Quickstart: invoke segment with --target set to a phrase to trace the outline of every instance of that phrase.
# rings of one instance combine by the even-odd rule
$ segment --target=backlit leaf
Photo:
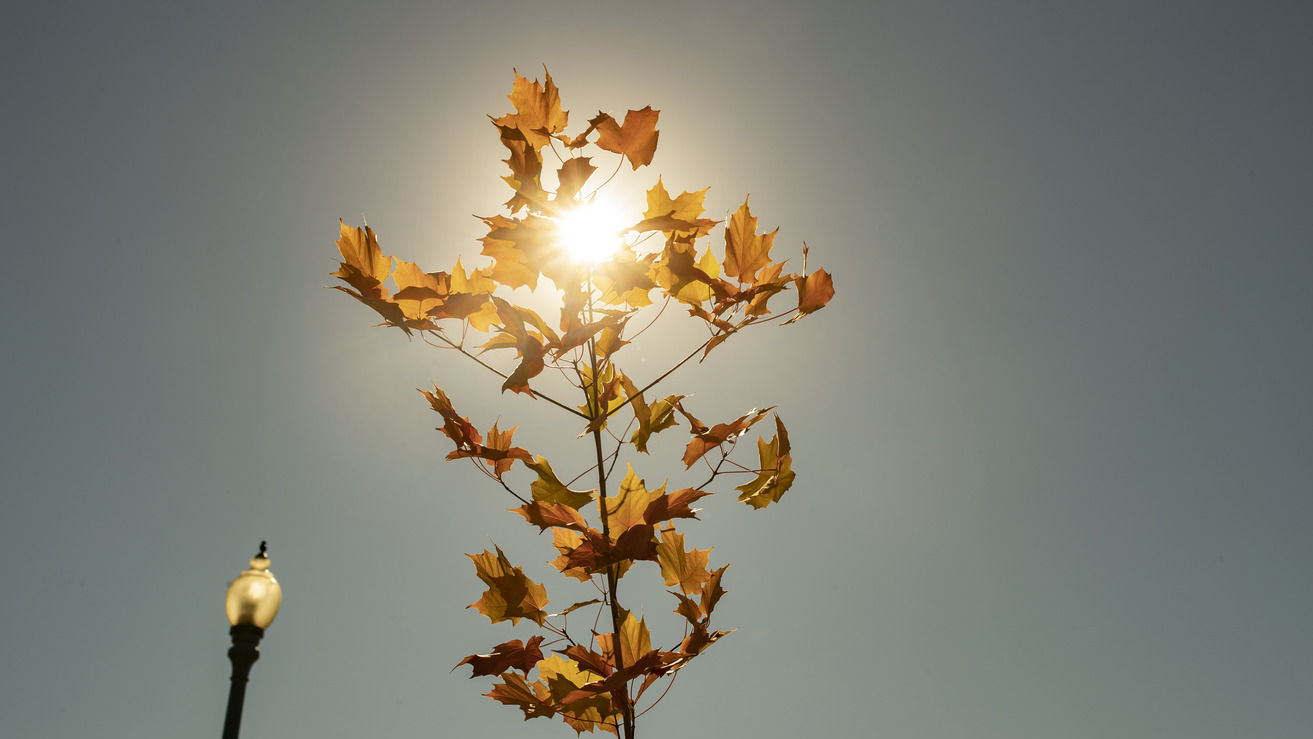
[[[523,617],[541,625],[547,614],[542,608],[549,602],[544,588],[526,577],[521,569],[511,565],[500,548],[496,548],[496,555],[485,551],[478,555],[466,555],[474,562],[478,577],[489,587],[480,599],[467,607],[474,608],[489,618],[492,623],[508,620],[515,624]]]
[[[684,551],[684,536],[671,528],[661,530],[661,542],[657,545],[658,561],[667,586],[676,585],[685,593],[698,593],[710,576],[706,568],[711,549]]]
[[[604,150],[622,154],[627,158],[634,170],[650,163],[657,145],[659,134],[655,127],[660,112],[648,106],[640,110],[628,110],[623,125],[618,125],[612,116],[602,113],[589,122],[600,133],[596,144]]]

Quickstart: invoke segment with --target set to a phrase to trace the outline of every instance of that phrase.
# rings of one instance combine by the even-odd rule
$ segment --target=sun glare
[[[557,218],[557,233],[561,243],[578,261],[595,264],[609,259],[624,242],[623,232],[628,224],[620,210],[608,203],[596,200],[588,203],[582,203]]]

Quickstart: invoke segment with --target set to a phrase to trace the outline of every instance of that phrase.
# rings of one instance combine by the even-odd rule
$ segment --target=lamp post
[[[237,739],[239,731],[245,691],[251,666],[259,657],[258,644],[266,629],[275,619],[282,600],[281,587],[269,569],[270,563],[267,553],[267,542],[262,541],[258,555],[250,560],[248,568],[229,584],[225,602],[226,615],[231,627],[232,646],[228,652],[232,667],[231,685],[222,737],[226,739]]]

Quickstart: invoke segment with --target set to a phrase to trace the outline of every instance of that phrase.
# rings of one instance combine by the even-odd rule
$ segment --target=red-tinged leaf
[[[792,323],[804,316],[823,308],[831,299],[835,293],[831,275],[823,269],[819,269],[804,278],[800,276],[795,276],[794,280],[798,293],[799,300],[798,313],[784,323]]]
[[[590,691],[579,693],[582,687],[600,682],[601,676],[585,670],[580,670],[577,664],[558,655],[553,655],[538,664],[539,676],[547,685],[558,712],[566,723],[579,732],[593,730],[599,722],[609,718],[614,713],[610,696],[600,694],[604,691]]]
[[[661,530],[661,541],[657,545],[658,562],[667,586],[677,585],[683,593],[698,593],[711,574],[706,569],[711,549],[684,551],[684,536],[671,528]]]
[[[500,480],[503,474],[509,470],[515,460],[521,460],[527,464],[531,458],[529,452],[523,448],[511,446],[512,436],[516,427],[500,432],[495,422],[493,427],[489,430],[486,443],[467,450],[459,449],[449,454],[447,459],[466,457],[479,458],[492,467],[494,476]]]
[[[507,705],[519,707],[524,714],[526,720],[539,717],[553,717],[556,713],[549,690],[540,682],[528,683],[525,677],[512,672],[506,672],[501,675],[502,682],[494,686],[492,690],[484,695]]]
[[[628,110],[623,125],[618,125],[612,116],[602,113],[589,122],[600,134],[596,144],[604,150],[623,154],[629,161],[634,170],[650,163],[655,151],[659,134],[655,127],[660,113],[648,106],[640,110]]]
[[[527,674],[543,657],[540,647],[543,636],[533,636],[526,644],[517,639],[497,645],[491,654],[483,655],[470,655],[460,661],[452,670],[469,663],[472,667],[471,678],[479,676],[498,675],[512,668]]]
[[[751,215],[747,199],[733,216],[725,232],[726,247],[724,269],[727,276],[736,277],[740,283],[750,283],[755,281],[758,270],[770,263],[769,254],[775,236],[778,230],[763,234],[756,234],[757,218]]]
[[[587,523],[580,513],[576,509],[563,504],[534,501],[534,502],[509,510],[524,517],[530,524],[537,526],[542,530],[553,527],[558,527],[582,531],[587,529]]]
[[[566,649],[557,651],[571,658],[589,671],[608,677],[613,671],[613,667],[606,657],[583,646],[576,644]]]
[[[479,458],[494,469],[494,474],[499,480],[517,458],[529,465],[531,457],[526,449],[510,446],[515,428],[502,432],[495,423],[489,433],[487,444],[467,419],[458,414],[443,391],[435,386],[433,393],[419,389],[435,411],[442,415],[445,424],[439,429],[456,444],[457,449],[446,456],[448,460],[462,458]]]
[[[700,509],[692,508],[690,504],[711,493],[690,488],[687,488],[660,496],[651,502],[644,512],[644,520],[649,524],[654,525],[677,518],[690,518],[697,519],[697,513]]]
[[[558,188],[554,200],[558,203],[571,200],[578,194],[590,176],[598,169],[590,164],[590,157],[577,157],[566,160],[558,170]]]
[[[709,646],[728,634],[733,633],[734,630],[709,632],[703,622],[695,625],[691,633],[683,641],[680,646],[681,653],[690,658],[704,652]]]
[[[553,528],[553,545],[559,554],[558,558],[549,562],[565,576],[572,577],[582,582],[588,581],[592,573],[584,567],[571,562],[571,558],[574,553],[584,542],[584,535],[580,532],[562,528]]]
[[[657,543],[654,537],[654,531],[653,527],[646,525],[632,527],[624,531],[615,542],[615,550],[618,555],[617,562],[623,559],[638,561],[655,561],[657,557]]]
[[[482,436],[466,418],[459,415],[455,410],[450,400],[442,390],[435,385],[433,393],[420,389],[418,390],[429,402],[433,410],[439,413],[444,418],[444,425],[441,429],[445,435],[455,443],[458,451],[465,450],[470,451],[482,446]]]
[[[547,613],[542,608],[549,602],[544,588],[526,577],[521,569],[511,565],[500,548],[496,548],[496,555],[485,551],[478,555],[466,555],[474,562],[478,578],[490,587],[479,600],[469,606],[488,616],[493,624],[509,619],[514,626],[523,617],[541,625]]]
[[[746,414],[730,423],[719,423],[703,432],[696,433],[686,448],[683,460],[688,468],[710,450],[741,434],[748,428],[765,417],[771,408]]]

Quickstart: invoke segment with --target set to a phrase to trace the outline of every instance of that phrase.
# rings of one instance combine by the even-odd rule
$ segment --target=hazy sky
[[[503,510],[512,504],[466,467],[441,461],[450,447],[416,389],[438,381],[482,429],[499,417],[534,451],[570,447],[540,403],[497,393],[467,363],[407,341],[329,285],[339,218],[377,228],[386,249],[431,269],[477,264],[479,222],[505,199],[501,148],[486,115],[506,113],[513,67],[531,76],[549,68],[575,121],[650,104],[661,111],[659,151],[634,182],[709,191],[708,210],[717,218],[750,197],[783,253],[806,241],[839,288],[832,306],[797,325],[734,340],[670,385],[722,420],[773,403],[791,429],[798,481],[779,506],[758,512],[716,495],[687,539],[730,567],[718,627],[739,629],[698,660],[640,726],[642,737],[1037,739],[1304,737],[1313,723],[1313,206],[1313,16],[1306,3],[1104,2],[674,2],[654,3],[56,3],[14,5],[1,25],[4,246],[0,554],[0,735],[7,737],[217,737],[229,685],[223,590],[265,538],[286,598],[252,673],[243,737],[571,737],[571,730],[480,698],[490,685],[449,669],[463,656],[532,632],[495,627],[466,606],[483,590],[464,554],[499,544],[553,592],[550,543]],[[659,592],[641,603],[651,620],[675,619]],[[651,459],[640,472],[653,481],[670,472]]]

